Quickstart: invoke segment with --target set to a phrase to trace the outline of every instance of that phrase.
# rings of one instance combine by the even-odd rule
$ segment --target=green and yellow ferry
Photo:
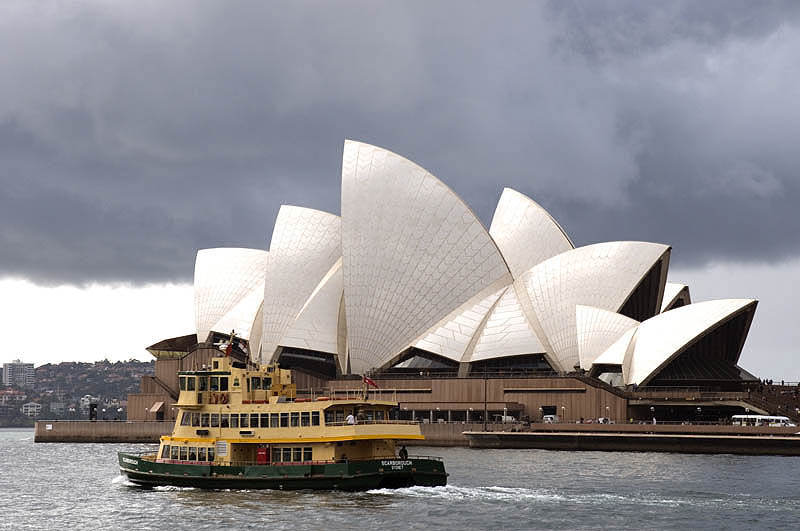
[[[226,356],[211,359],[211,368],[179,373],[180,391],[177,407],[179,412],[172,435],[162,437],[156,454],[118,453],[120,471],[138,486],[172,486],[217,489],[322,489],[361,490],[415,486],[444,486],[447,480],[444,464],[440,458],[408,456],[404,446],[397,453],[397,441],[424,439],[417,423],[389,419],[397,402],[370,398],[365,390],[352,398],[338,399],[327,397],[297,398],[290,371],[274,365],[263,365],[255,370]]]

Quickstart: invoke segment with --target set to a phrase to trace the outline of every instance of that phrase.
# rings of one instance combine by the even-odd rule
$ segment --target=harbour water
[[[4,506],[0,519],[0,528],[20,530],[59,529],[203,530],[242,529],[624,529],[796,529],[800,524],[800,458],[675,454],[547,451],[543,450],[472,450],[464,448],[413,448],[413,453],[444,456],[450,476],[448,487],[369,491],[364,493],[322,492],[230,491],[167,488],[144,490],[132,486],[117,472],[116,455],[117,450],[142,451],[153,445],[109,444],[33,444],[33,430],[0,429],[0,492]]]

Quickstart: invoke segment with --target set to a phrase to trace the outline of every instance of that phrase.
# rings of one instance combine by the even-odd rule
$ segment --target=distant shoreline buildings
[[[16,386],[22,388],[32,388],[35,384],[35,372],[33,363],[24,363],[17,359],[11,362],[3,364],[2,381],[4,386]]]

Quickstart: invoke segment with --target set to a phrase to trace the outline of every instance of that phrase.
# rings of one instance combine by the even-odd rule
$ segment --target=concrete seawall
[[[469,446],[469,440],[462,434],[466,431],[473,431],[482,430],[484,425],[481,423],[434,423],[432,424],[421,424],[420,427],[425,440],[403,441],[406,445],[429,446]]]
[[[800,437],[792,435],[744,435],[648,433],[556,432],[468,432],[464,434],[469,441],[469,446],[473,448],[524,449],[539,449],[585,451],[619,451],[693,453],[725,453],[749,455],[777,455],[800,456]]]
[[[161,422],[156,421],[146,422],[100,421],[36,421],[34,436],[34,442],[68,442],[113,443],[125,442],[138,443],[154,443],[159,441],[160,436],[171,432],[174,425],[173,421]]]

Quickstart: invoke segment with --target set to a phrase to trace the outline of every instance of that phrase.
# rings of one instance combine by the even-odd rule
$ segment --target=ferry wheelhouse
[[[227,356],[212,359],[210,368],[179,373],[180,391],[177,407],[179,412],[172,434],[161,438],[158,450],[155,454],[118,453],[120,471],[139,486],[170,485],[209,488],[333,489],[358,490],[412,486],[437,486],[447,484],[444,464],[439,458],[408,456],[404,446],[397,450],[398,441],[424,439],[417,423],[391,419],[396,401],[369,398],[366,389],[344,400],[323,396],[297,398],[290,371],[271,364],[251,369]]]

